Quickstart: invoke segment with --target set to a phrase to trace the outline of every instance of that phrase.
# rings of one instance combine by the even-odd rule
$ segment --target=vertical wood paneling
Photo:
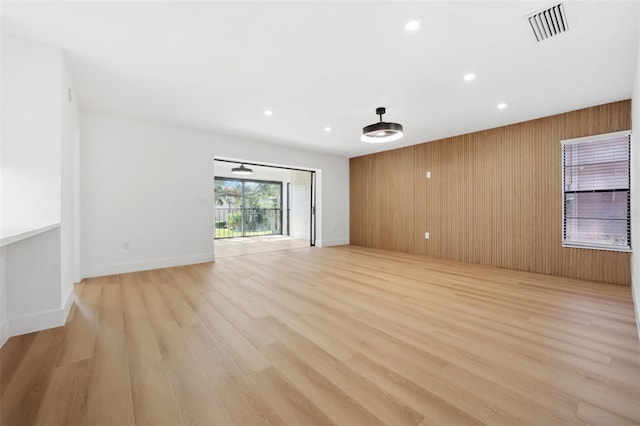
[[[561,200],[561,140],[630,129],[630,101],[621,101],[494,129],[445,139],[406,148],[351,159],[351,244],[394,250],[508,268],[626,285],[630,285],[630,253],[564,248],[561,244],[562,207]],[[424,240],[424,231],[430,231],[430,240]],[[432,179],[426,179],[425,171],[431,171]]]
[[[350,159],[350,240],[351,244],[362,246],[367,246],[368,211],[367,198],[367,193],[368,187],[367,183],[368,157],[359,157]]]
[[[413,222],[414,210],[413,206],[414,194],[413,158],[414,148],[409,147],[381,153],[369,156],[367,179],[367,201],[368,221],[367,236],[368,246],[378,248],[411,253],[414,245],[413,232]]]

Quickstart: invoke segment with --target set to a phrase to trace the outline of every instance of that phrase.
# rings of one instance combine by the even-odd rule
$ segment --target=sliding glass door
[[[215,177],[215,238],[226,238],[265,235],[282,234],[282,182],[275,182]]]

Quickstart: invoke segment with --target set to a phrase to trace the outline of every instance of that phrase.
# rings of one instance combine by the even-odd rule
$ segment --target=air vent
[[[528,19],[537,41],[539,42],[568,30],[568,24],[563,5],[562,2],[548,9],[536,13],[528,17]]]

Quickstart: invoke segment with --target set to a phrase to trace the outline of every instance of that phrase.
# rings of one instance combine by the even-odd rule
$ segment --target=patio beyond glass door
[[[215,238],[225,238],[282,234],[282,182],[274,182],[215,177]]]

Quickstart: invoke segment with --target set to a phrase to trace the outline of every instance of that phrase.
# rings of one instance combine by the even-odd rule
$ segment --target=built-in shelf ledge
[[[43,233],[60,226],[59,222],[54,223],[14,223],[2,224],[0,227],[0,247],[2,247],[34,236]]]

